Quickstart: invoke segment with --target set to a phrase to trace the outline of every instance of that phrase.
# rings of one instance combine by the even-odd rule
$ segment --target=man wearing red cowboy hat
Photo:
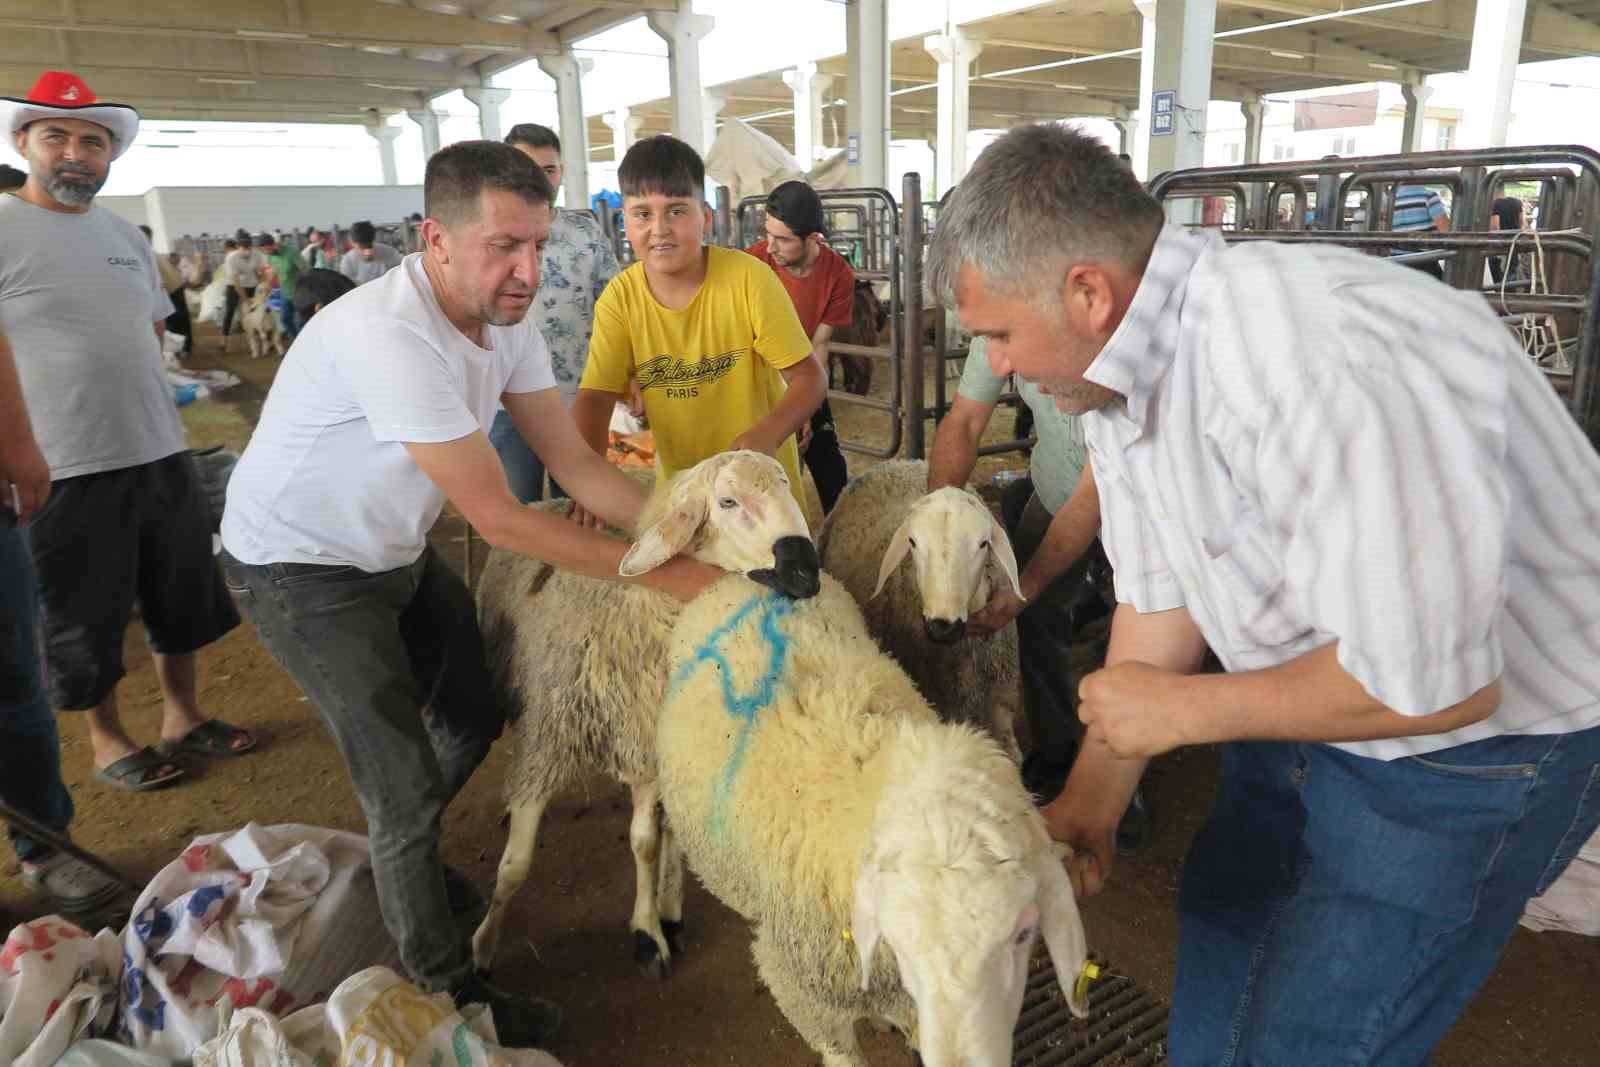
[[[212,552],[209,511],[161,365],[162,322],[172,311],[149,244],[132,224],[92,203],[115,161],[138,133],[138,113],[130,106],[100,102],[79,77],[48,71],[24,99],[0,98],[0,122],[29,166],[28,181],[14,194],[0,197],[0,330],[10,336],[26,400],[53,480],[49,501],[32,519],[29,538],[38,576],[51,704],[59,711],[85,711],[96,777],[119,788],[142,792],[182,777],[181,755],[240,755],[256,744],[250,733],[203,716],[198,708],[194,653],[239,624]],[[119,721],[115,689],[123,673],[121,641],[137,599],[163,691],[162,740],[154,747],[135,745]]]

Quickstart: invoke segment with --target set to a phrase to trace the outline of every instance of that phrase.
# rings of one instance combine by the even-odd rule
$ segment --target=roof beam
[[[548,53],[560,50],[554,35],[504,23],[489,23],[467,16],[370,3],[323,3],[307,6],[277,6],[254,0],[211,0],[201,5],[183,0],[143,0],[135,6],[106,0],[76,0],[75,10],[56,16],[0,16],[0,27],[14,29],[63,29],[78,33],[112,34],[237,40],[258,33],[292,35],[281,38],[303,44],[342,44],[356,46],[431,47],[459,50],[465,44],[487,43],[508,52]]]

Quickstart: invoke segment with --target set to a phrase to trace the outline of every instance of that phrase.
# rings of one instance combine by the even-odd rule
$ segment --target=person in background
[[[301,253],[305,270],[319,269],[338,270],[338,257],[335,251],[333,234],[313,226],[308,229],[307,241]]]
[[[356,288],[355,283],[337,271],[319,268],[305,271],[298,279],[294,296],[296,311],[302,326],[324,307],[346,293]]]
[[[188,357],[193,355],[193,337],[187,300],[184,293],[185,284],[182,273],[169,257],[156,256],[156,265],[163,286],[173,304],[173,313],[166,318],[164,325],[167,331],[184,338],[183,356]],[[153,241],[153,230],[147,225],[140,225],[139,229],[148,241]]]
[[[350,234],[353,247],[342,257],[338,269],[359,286],[381,277],[401,262],[401,254],[391,246],[376,240],[376,229],[370,221],[358,221],[351,226]]]
[[[39,654],[37,583],[27,544],[18,525],[29,521],[48,500],[51,488],[49,468],[32,432],[13,358],[4,334],[0,332],[0,800],[56,832],[66,834],[74,815],[73,799],[62,778],[57,723],[45,689]],[[82,924],[117,896],[116,882],[77,859],[11,828],[8,837],[21,865],[23,880],[44,894],[51,910]]]
[[[283,248],[276,235],[270,232],[264,232],[256,238],[256,243],[262,250],[279,287],[281,296],[280,321],[286,339],[292,342],[298,332],[299,326],[294,299],[296,281],[304,269],[304,260],[299,251]]]
[[[201,714],[196,655],[240,622],[212,552],[211,516],[161,362],[161,336],[174,302],[162,288],[151,246],[132,224],[93,203],[115,160],[136,137],[139,114],[128,106],[97,102],[90,88],[74,75],[48,71],[25,100],[0,100],[0,121],[29,165],[29,181],[17,194],[0,199],[0,325],[11,341],[35,433],[53,478],[49,502],[31,519],[29,541],[39,585],[48,686],[54,708],[82,715],[97,781],[136,793],[172,783],[184,774],[180,760],[189,756],[238,756],[256,747],[251,732]],[[161,739],[153,746],[136,745],[120,720],[118,699],[125,634],[137,603],[162,695]]]
[[[615,253],[594,219],[584,212],[555,209],[550,235],[541,258],[541,283],[531,315],[549,347],[552,369],[562,401],[570,410],[576,397],[588,356],[596,302],[618,269]],[[513,494],[524,503],[544,498],[545,468],[518,431],[510,415],[502,408],[497,412],[489,437],[503,463]],[[513,126],[505,141],[526,155],[541,169],[554,190],[560,188],[564,170],[559,139],[550,128],[530,122]],[[550,488],[552,498],[566,497],[565,491],[552,480]]]
[[[828,366],[828,345],[836,328],[852,324],[855,277],[850,265],[827,244],[820,199],[813,187],[796,179],[779,185],[769,194],[766,205],[765,237],[745,250],[772,268],[790,297],[805,333],[811,338],[813,354],[821,367]],[[841,450],[828,400],[824,399],[800,434],[799,448],[816,485],[824,514],[830,512],[850,476]]]
[[[231,345],[232,330],[237,317],[243,314],[241,308],[247,308],[261,281],[261,275],[268,265],[266,257],[252,248],[252,239],[247,235],[235,238],[235,248],[224,257],[223,265],[224,279],[227,287],[223,326],[224,352],[228,351]]]
[[[1414,232],[1427,231],[1450,232],[1450,216],[1439,194],[1430,188],[1419,185],[1401,185],[1396,188],[1391,227],[1394,232]],[[1406,265],[1443,280],[1444,276],[1442,261],[1438,260],[1407,261]]]
[[[26,181],[27,173],[5,164],[0,164],[0,195],[21,187]]]
[[[1520,199],[1512,196],[1503,196],[1493,201],[1489,223],[1491,231],[1520,232],[1524,225],[1524,205]],[[1491,256],[1488,261],[1492,279],[1497,285],[1505,279],[1505,257]],[[1511,274],[1514,279],[1517,275],[1516,265],[1513,261]]]
[[[1181,866],[1178,957],[1166,1047],[1173,1065],[1423,1064],[1495,967],[1529,900],[1559,878],[1600,823],[1600,459],[1558,395],[1484,299],[1351,249],[1263,242],[1234,245],[1176,224],[1097,139],[1071,126],[1042,123],[1014,127],[985,150],[957,188],[928,250],[927,284],[987,346],[994,374],[1016,373],[1082,419],[1118,596],[1105,667],[1085,677],[1078,692],[1085,737],[1063,793],[1042,811],[1051,835],[1078,850],[1066,862],[1080,893],[1098,892],[1112,868],[1115,826],[1148,759],[1189,746],[1219,746],[1216,800]],[[1198,673],[1208,648],[1227,670]]]
[[[808,422],[826,395],[826,377],[784,288],[770,269],[742,251],[704,244],[704,166],[698,154],[686,143],[665,134],[638,140],[625,155],[618,172],[627,237],[638,260],[615,277],[596,305],[594,334],[573,414],[581,435],[598,454],[606,454],[611,414],[636,377],[657,447],[658,477],[667,477],[722,451],[750,449],[778,458],[803,509],[806,502],[794,436]]]

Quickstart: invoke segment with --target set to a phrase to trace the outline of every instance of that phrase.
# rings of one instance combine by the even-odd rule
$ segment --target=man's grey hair
[[[1078,263],[1097,262],[1141,269],[1165,217],[1162,209],[1123,162],[1102,143],[1077,128],[1050,123],[1015,126],[985,150],[939,212],[926,263],[926,283],[936,299],[953,308],[955,284],[963,266],[970,263],[991,295],[1039,299],[1057,292],[1067,269]]]

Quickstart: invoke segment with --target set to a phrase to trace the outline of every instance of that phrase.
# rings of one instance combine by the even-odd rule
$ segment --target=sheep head
[[[956,737],[956,744],[911,744],[886,777],[908,776],[886,790],[855,878],[852,937],[858,949],[864,990],[872,980],[874,950],[881,939],[893,954],[902,985],[916,1003],[919,1053],[927,1067],[1008,1067],[1035,937],[1042,934],[1074,1015],[1085,1017],[1088,1004],[1073,1000],[1072,984],[1087,959],[1086,939],[1069,879],[1051,851],[1043,826],[1008,757],[990,740],[963,726],[921,727],[922,737]]]
[[[1005,530],[978,496],[961,488],[945,487],[919,498],[893,535],[882,561],[874,597],[881,593],[890,576],[910,555],[921,595],[925,630],[931,641],[950,644],[964,637],[967,615],[986,604],[992,591],[987,570],[991,561],[1001,569],[1018,597],[1022,597],[1014,553]]]
[[[809,598],[820,590],[819,562],[803,512],[792,494],[787,476],[777,460],[752,450],[716,454],[682,473],[654,496],[641,517],[640,531],[619,566],[621,576],[643,574],[687,550],[697,559],[741,574],[791,597]]]

